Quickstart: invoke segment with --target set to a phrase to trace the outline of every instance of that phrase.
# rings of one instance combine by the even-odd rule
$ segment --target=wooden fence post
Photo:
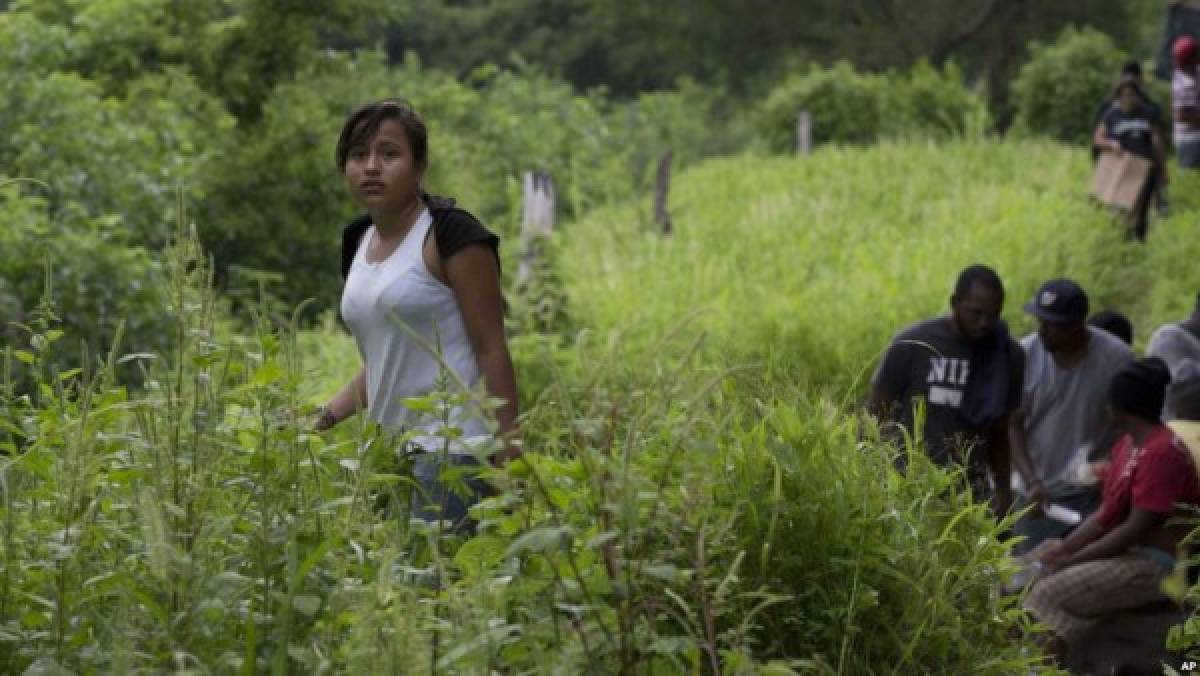
[[[812,121],[811,114],[807,111],[802,111],[798,114],[796,128],[796,151],[798,155],[805,156],[810,154],[812,146]]]
[[[654,199],[654,218],[656,223],[663,235],[670,235],[673,231],[672,223],[668,209],[668,202],[671,168],[673,157],[673,151],[668,149],[661,158],[658,166]]]
[[[553,231],[555,223],[555,194],[552,178],[548,173],[540,172],[525,172],[523,179],[523,214],[521,231],[522,249],[517,277],[517,288],[523,288],[529,280],[542,246],[542,240],[549,237]]]

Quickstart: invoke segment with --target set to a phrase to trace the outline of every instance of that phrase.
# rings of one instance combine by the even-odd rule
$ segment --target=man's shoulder
[[[1027,353],[1042,349],[1042,346],[1040,338],[1036,332],[1032,332],[1020,338],[1018,342],[1019,346]]]
[[[945,316],[939,316],[910,324],[899,331],[893,338],[893,343],[904,341],[943,341],[947,339],[953,339],[956,335],[951,328],[949,318]]]
[[[1147,345],[1147,351],[1149,352],[1165,343],[1167,343],[1182,337],[1181,332],[1184,330],[1176,323],[1168,323],[1158,327],[1151,335]]]

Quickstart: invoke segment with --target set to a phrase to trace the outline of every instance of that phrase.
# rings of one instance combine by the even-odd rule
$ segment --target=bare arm
[[[996,489],[996,493],[992,505],[994,513],[998,516],[1002,516],[1008,512],[1012,505],[1010,431],[1012,413],[1008,413],[1005,418],[991,428],[987,436],[987,457],[988,463]]]
[[[1025,415],[1022,409],[1018,409],[1009,416],[1008,436],[1012,462],[1022,479],[1029,493],[1030,501],[1034,503],[1040,508],[1044,508],[1046,499],[1045,487],[1037,476],[1031,457],[1028,452],[1025,424]]]
[[[333,396],[322,408],[326,411],[317,422],[317,430],[325,430],[354,415],[357,411],[366,406],[367,400],[365,366],[356,375]]]
[[[486,245],[471,245],[456,253],[445,262],[444,270],[448,284],[453,290],[461,311],[468,336],[489,395],[505,402],[495,411],[500,433],[508,447],[494,458],[498,462],[508,461],[521,453],[514,444],[518,411],[516,378],[505,335],[499,267],[493,252]]]
[[[1141,542],[1145,535],[1163,523],[1169,515],[1134,507],[1124,521],[1115,528],[1103,534],[1099,521],[1099,512],[1094,513],[1079,529],[1063,542],[1066,555],[1059,565],[1063,567],[1114,556],[1122,553]]]

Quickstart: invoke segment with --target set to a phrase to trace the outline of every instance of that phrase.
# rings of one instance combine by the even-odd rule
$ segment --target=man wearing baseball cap
[[[1187,34],[1176,39],[1172,49],[1174,68],[1172,80],[1172,105],[1174,121],[1174,140],[1179,164],[1181,168],[1200,168],[1200,85],[1197,81],[1197,67],[1200,62],[1200,50],[1195,39]]]
[[[1016,546],[1017,554],[1029,552],[1045,539],[1064,536],[1073,525],[1047,516],[1044,510],[1051,503],[1086,516],[1099,505],[1099,494],[1094,486],[1078,486],[1073,480],[1075,464],[1085,460],[1106,431],[1106,395],[1114,375],[1134,358],[1130,349],[1119,339],[1086,323],[1089,306],[1088,296],[1076,282],[1062,278],[1045,282],[1023,309],[1037,319],[1038,330],[1019,341],[1026,355],[1021,408],[1011,417],[1010,438],[1013,460],[1020,482],[1020,506],[1033,505],[1033,509],[1020,519],[1013,530],[1025,539]]]

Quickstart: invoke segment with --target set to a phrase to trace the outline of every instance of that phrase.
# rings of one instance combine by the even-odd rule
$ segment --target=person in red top
[[[1192,457],[1173,432],[1159,421],[1170,374],[1163,360],[1153,357],[1135,361],[1117,373],[1109,390],[1109,404],[1113,420],[1124,432],[1113,448],[1111,467],[1105,478],[1101,507],[1064,539],[1048,540],[1027,556],[1038,573],[1024,606],[1056,635],[1051,650],[1061,656],[1112,613],[1162,600],[1161,580],[1174,569],[1177,552],[1188,528],[1172,520],[1183,506],[1200,506],[1200,482]]]

